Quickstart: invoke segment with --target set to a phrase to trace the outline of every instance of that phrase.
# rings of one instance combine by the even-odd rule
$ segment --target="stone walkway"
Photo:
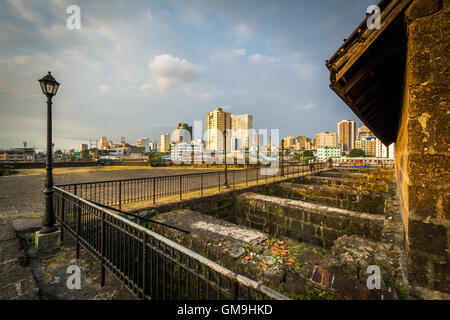
[[[25,256],[21,247],[20,240],[17,238],[14,227],[12,222],[4,219],[0,219],[0,300],[26,299],[30,300],[38,299],[38,288],[36,285],[29,267],[24,266]]]

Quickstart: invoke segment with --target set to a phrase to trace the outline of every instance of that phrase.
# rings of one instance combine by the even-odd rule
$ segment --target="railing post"
[[[256,171],[256,184],[258,185],[259,184],[258,179],[259,172],[259,168],[257,168]]]
[[[121,210],[122,198],[122,181],[119,181],[119,210]]]
[[[146,282],[147,258],[147,252],[146,248],[147,240],[147,236],[146,232],[143,232],[142,243],[143,250],[142,253],[142,298],[145,298],[147,284],[146,286]]]
[[[63,194],[61,194],[61,208],[60,206],[61,214],[61,219],[60,236],[60,240],[62,244],[64,236],[64,214],[65,200]]]
[[[156,200],[156,179],[157,178],[153,177],[153,204],[155,204]]]
[[[182,177],[184,176],[180,175],[179,178],[180,176],[179,181],[179,195],[181,201],[182,199]]]
[[[101,212],[101,241],[100,245],[101,263],[101,287],[104,287],[105,283],[105,264],[104,260],[105,260],[104,256],[105,252],[105,214],[102,210]]]
[[[201,178],[201,196],[203,196],[203,173],[200,174]]]
[[[245,172],[246,182],[246,187],[248,187],[248,168],[245,168]]]
[[[80,233],[81,215],[81,209],[79,201],[78,200],[78,204],[76,207],[77,214],[76,233],[76,258],[77,260],[80,259],[80,241],[79,243]]]
[[[235,170],[232,171],[233,181],[233,189],[235,189]]]
[[[220,171],[217,173],[219,173],[218,176],[219,177],[218,184],[218,191],[220,191],[220,180],[221,182],[220,177]]]
[[[233,279],[231,285],[231,290],[230,294],[231,294],[230,300],[237,300],[238,292],[238,283],[236,279]]]

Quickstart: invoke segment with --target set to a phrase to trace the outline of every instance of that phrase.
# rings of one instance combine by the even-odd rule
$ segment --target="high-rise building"
[[[231,115],[231,125],[232,133],[233,149],[237,150],[238,149],[249,149],[251,141],[250,142],[251,129],[253,129],[253,117],[247,113],[243,115]]]
[[[79,147],[79,152],[81,152],[87,150],[88,150],[88,145],[86,144],[80,144]]]
[[[99,149],[102,150],[106,150],[111,148],[112,147],[112,143],[111,141],[107,139],[107,137],[102,136],[100,139],[99,145]]]
[[[149,152],[149,139],[147,138],[143,139],[141,139],[137,140],[137,147],[144,148],[145,151],[143,152]]]
[[[296,139],[295,147],[294,149],[295,151],[306,150],[310,150],[312,149],[314,145],[313,140],[305,136],[298,136]]]
[[[170,150],[170,135],[168,134],[163,134],[162,136],[161,134],[160,151],[161,152],[169,152]]]
[[[377,140],[380,141],[375,137],[364,137],[357,141],[356,140],[356,145],[355,147],[364,151],[366,156],[371,157],[376,157],[377,155]]]
[[[324,146],[332,147],[337,146],[336,143],[336,133],[332,132],[321,132],[317,134],[316,135],[316,139],[315,144],[316,148],[323,146],[326,147]]]
[[[224,112],[221,108],[217,107],[214,111],[207,113],[207,128],[206,149],[212,151],[219,151],[223,150],[223,146],[224,142],[223,137],[225,130],[225,124],[227,130],[231,129],[232,123],[231,118],[231,114],[228,112]],[[228,148],[228,142],[227,144],[227,150]]]
[[[356,132],[356,128],[355,121],[353,120],[343,120],[339,122],[338,123],[338,144],[340,144],[341,148],[341,150],[345,152],[349,152],[355,148]]]
[[[178,123],[172,134],[172,141],[177,144],[183,142],[185,142],[189,144],[192,138],[192,126],[190,126],[185,123]]]
[[[286,150],[294,150],[297,141],[296,137],[292,136],[288,136],[288,137],[283,138],[283,148]]]
[[[360,140],[361,138],[368,137],[372,137],[374,136],[370,130],[365,126],[364,125],[360,127],[359,126],[357,136],[357,140]]]
[[[156,152],[158,149],[158,145],[156,140],[152,140],[151,142],[150,140],[149,146],[149,150],[152,152]]]

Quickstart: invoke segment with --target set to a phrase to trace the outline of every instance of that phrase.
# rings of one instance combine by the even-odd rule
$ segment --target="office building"
[[[212,151],[222,151],[224,146],[224,140],[223,140],[225,129],[225,124],[227,130],[231,128],[232,125],[231,120],[231,115],[229,112],[225,112],[220,108],[216,108],[214,111],[207,113],[207,128],[206,149]],[[229,141],[227,144],[227,150],[228,148]]]
[[[323,146],[323,147],[327,146],[329,147],[333,147],[337,146],[336,143],[336,133],[332,132],[321,132],[317,134],[316,135],[316,139],[315,144],[316,148]]]
[[[338,143],[340,146],[342,151],[347,153],[354,149],[355,148],[356,132],[356,128],[355,121],[353,120],[343,120],[339,122],[338,123]]]
[[[160,152],[162,152],[166,153],[170,151],[170,138],[169,134],[164,134],[159,138],[161,139],[160,144]]]

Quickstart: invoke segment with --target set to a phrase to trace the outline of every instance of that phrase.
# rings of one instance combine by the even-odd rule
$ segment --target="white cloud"
[[[20,0],[8,0],[9,4],[20,17],[25,20],[36,24],[42,24],[43,19],[41,15],[31,8],[30,9],[30,4],[25,4],[24,1]]]
[[[274,62],[277,60],[273,57],[269,57],[271,56],[262,55],[257,53],[250,56],[249,57],[250,62],[257,63],[263,63]]]
[[[246,55],[247,52],[245,48],[241,48],[241,49],[232,50],[232,54],[237,56]]]
[[[149,70],[154,74],[156,81],[157,88],[163,92],[169,91],[182,82],[191,82],[196,80],[202,76],[202,73],[200,69],[186,60],[166,54],[155,56],[148,66]],[[148,83],[140,87],[144,90],[149,88]]]
[[[250,40],[253,34],[253,32],[251,28],[247,25],[242,23],[239,23],[239,24],[235,26],[233,31],[238,38],[245,41]]]
[[[109,86],[105,85],[101,84],[103,85],[99,85],[99,92],[101,95],[105,94],[110,91],[111,88]]]
[[[298,105],[293,107],[292,110],[293,111],[303,111],[310,110],[316,107],[316,104],[312,103],[310,103],[306,105]]]

